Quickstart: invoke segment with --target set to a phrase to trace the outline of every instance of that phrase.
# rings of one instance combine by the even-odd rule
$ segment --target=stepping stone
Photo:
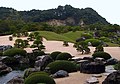
[[[91,77],[85,81],[89,84],[94,84],[99,83],[99,80],[95,77]]]
[[[103,76],[100,74],[93,74],[92,77],[94,77],[99,78]]]

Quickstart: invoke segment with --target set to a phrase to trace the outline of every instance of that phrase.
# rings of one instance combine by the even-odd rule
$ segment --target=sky
[[[90,7],[94,9],[96,11],[109,22],[112,24],[116,24],[120,25],[120,9],[119,11],[120,5],[120,0],[0,0],[0,7],[11,7],[19,11],[28,10],[37,9],[41,10],[45,10],[53,8],[57,8],[59,5],[64,6],[67,4],[72,6],[76,8],[81,8],[79,9],[83,8]]]

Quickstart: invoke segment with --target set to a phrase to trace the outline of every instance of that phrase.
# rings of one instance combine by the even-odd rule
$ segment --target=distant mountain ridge
[[[70,26],[77,25],[86,24],[90,24],[99,23],[97,22],[104,24],[109,24],[106,20],[106,19],[99,15],[96,11],[91,8],[87,8],[83,9],[75,8],[70,5],[66,5],[64,6],[58,6],[58,7],[54,9],[42,10],[35,10],[35,9],[28,11],[18,11],[11,8],[0,7],[0,19],[3,20],[22,20],[26,22],[46,22],[51,25],[72,25]]]

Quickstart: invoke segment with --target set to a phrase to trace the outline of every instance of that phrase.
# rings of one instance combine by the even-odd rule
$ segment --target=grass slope
[[[53,40],[62,41],[66,41],[73,42],[75,41],[69,38],[70,37],[63,36],[63,35],[52,32],[48,31],[40,31],[40,35],[44,37],[48,40]]]
[[[41,36],[42,36],[48,40],[51,40],[62,41],[75,42],[76,39],[80,37],[83,32],[84,34],[84,31],[80,31],[72,32],[73,31],[62,34],[58,34],[53,32],[47,31],[39,31]],[[111,47],[115,47],[120,46],[118,44],[108,43],[107,44]]]
[[[84,31],[78,31],[74,32],[70,31],[72,32],[65,33],[62,35],[69,38],[73,40],[74,41],[81,36],[82,33],[84,33]]]

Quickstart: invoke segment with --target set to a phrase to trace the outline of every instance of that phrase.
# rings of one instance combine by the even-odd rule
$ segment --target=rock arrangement
[[[4,51],[8,49],[11,49],[13,47],[10,45],[1,45],[0,47],[0,51]]]
[[[93,74],[97,74],[105,72],[105,65],[100,63],[94,62],[84,62],[80,64],[80,72],[83,73]]]
[[[117,72],[114,72],[108,75],[106,79],[101,83],[104,84],[120,84],[120,71],[115,71]]]
[[[89,84],[95,84],[99,83],[99,81],[96,77],[92,77],[88,79],[87,78],[86,83]]]
[[[7,82],[6,84],[24,84],[24,79],[21,77],[14,77],[14,78]]]
[[[52,63],[52,58],[48,55],[42,55],[44,56],[39,56],[35,59],[37,59],[35,62],[35,68],[39,68],[40,70],[44,70],[44,69],[48,63],[49,64],[51,61]]]
[[[5,63],[0,62],[0,75],[2,75],[8,73],[12,71],[12,68],[7,66],[8,65],[3,64]]]
[[[69,76],[68,72],[63,70],[61,70],[57,71],[54,75],[53,73],[52,77],[55,78],[68,77]]]

